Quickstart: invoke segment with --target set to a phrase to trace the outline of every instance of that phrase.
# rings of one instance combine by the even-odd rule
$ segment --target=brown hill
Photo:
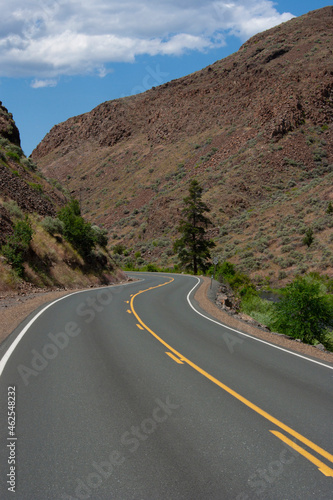
[[[15,290],[28,291],[37,290],[41,287],[57,287],[66,288],[89,286],[117,280],[118,271],[115,264],[105,250],[100,248],[85,259],[65,240],[61,233],[48,230],[58,211],[68,200],[59,184],[51,185],[38,170],[33,161],[25,157],[20,146],[20,135],[12,116],[0,102],[0,291],[1,295]],[[33,229],[32,239],[28,248],[22,247],[22,232],[18,232],[18,227],[25,230]]]
[[[197,177],[205,191],[204,200],[211,206],[214,229],[210,232],[217,244],[216,254],[222,259],[228,258],[259,279],[274,280],[311,270],[332,274],[333,262],[332,216],[326,212],[329,201],[333,199],[332,185],[333,175],[332,117],[333,113],[333,74],[332,37],[333,7],[326,7],[295,19],[251,38],[234,54],[198,72],[152,89],[142,94],[103,103],[90,112],[70,119],[54,127],[33,152],[32,156],[44,173],[61,181],[78,197],[88,218],[93,218],[109,230],[112,244],[123,243],[130,251],[125,260],[156,261],[165,265],[174,262],[171,249],[180,208],[191,178]],[[316,240],[309,248],[303,244],[304,232],[311,227]]]

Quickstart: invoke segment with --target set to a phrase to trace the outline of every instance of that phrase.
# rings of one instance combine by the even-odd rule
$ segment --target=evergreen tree
[[[178,255],[181,265],[197,274],[199,268],[204,270],[207,266],[207,262],[210,258],[210,249],[214,247],[215,243],[211,240],[207,239],[206,234],[207,226],[212,223],[203,213],[211,211],[206,204],[202,201],[202,189],[197,180],[193,179],[190,185],[189,192],[189,196],[184,198],[184,207],[182,211],[182,218],[177,229],[182,234],[181,238],[175,241],[174,246],[174,250]]]

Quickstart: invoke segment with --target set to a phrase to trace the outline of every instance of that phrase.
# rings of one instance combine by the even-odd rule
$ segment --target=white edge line
[[[83,293],[95,290],[110,288],[117,286],[123,286],[138,283],[136,282],[132,282],[130,283],[123,283],[116,285],[111,285],[108,287],[98,287],[98,288],[82,290],[70,293],[60,298],[53,301],[46,306],[33,317],[23,329],[15,339],[9,347],[3,356],[0,361],[0,378],[3,371],[8,361],[14,350],[20,341],[31,326],[47,309],[55,304],[60,301],[76,294]]]
[[[218,325],[228,329],[241,335],[270,346],[271,347],[278,349],[292,355],[299,357],[308,361],[333,370],[333,366],[328,365],[326,364],[312,359],[294,352],[258,338],[242,332],[226,325],[223,323],[212,319],[198,311],[191,303],[189,297],[192,292],[198,285],[201,281],[200,278],[196,278],[198,281],[196,285],[190,290],[187,296],[187,300],[191,308],[198,314],[208,320]]]

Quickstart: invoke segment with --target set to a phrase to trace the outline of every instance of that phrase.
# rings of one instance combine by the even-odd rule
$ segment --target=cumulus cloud
[[[279,14],[274,7],[274,2],[267,0],[143,0],[123,0],[121,3],[115,0],[10,0],[0,0],[1,17],[0,36],[0,76],[15,77],[33,77],[36,81],[31,85],[36,88],[53,84],[60,75],[93,74],[104,77],[109,71],[106,66],[115,62],[133,62],[138,55],[179,55],[189,51],[207,51],[225,44],[226,34],[232,34],[244,41],[252,35],[288,20],[293,16],[289,13]]]

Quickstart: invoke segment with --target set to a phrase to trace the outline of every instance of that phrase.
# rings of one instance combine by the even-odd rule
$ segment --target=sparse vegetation
[[[18,275],[19,277],[23,277],[24,273],[24,269],[23,265],[24,259],[27,253],[32,237],[33,231],[29,220],[27,215],[24,220],[20,220],[16,222],[13,228],[13,234],[9,235],[7,239],[7,243],[2,246],[1,251],[4,256],[11,265]]]

